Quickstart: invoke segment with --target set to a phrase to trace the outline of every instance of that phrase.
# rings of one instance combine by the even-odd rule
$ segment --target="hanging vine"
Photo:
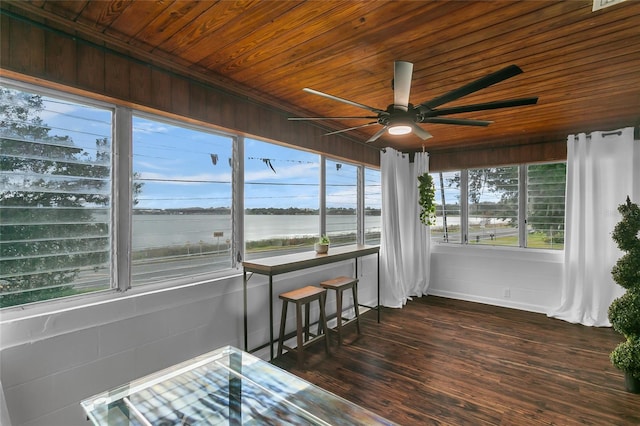
[[[421,208],[420,217],[421,222],[426,225],[435,225],[436,221],[435,189],[432,177],[429,173],[425,173],[418,177],[419,185],[419,204]]]

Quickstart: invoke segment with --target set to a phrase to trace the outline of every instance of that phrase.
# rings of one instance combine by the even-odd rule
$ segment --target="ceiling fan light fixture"
[[[388,129],[388,133],[391,135],[403,135],[411,133],[412,129],[412,127],[408,125],[404,124],[397,124],[390,126]]]

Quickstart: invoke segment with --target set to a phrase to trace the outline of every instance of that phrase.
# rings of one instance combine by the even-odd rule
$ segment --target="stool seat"
[[[321,287],[328,289],[346,289],[350,288],[358,282],[358,279],[344,276],[341,276],[336,278],[324,281],[321,282]]]
[[[307,286],[280,294],[279,297],[282,301],[282,313],[280,327],[280,333],[278,347],[278,356],[282,355],[282,348],[297,353],[297,359],[298,367],[302,367],[304,359],[303,352],[304,348],[320,340],[325,340],[325,352],[329,355],[329,340],[326,334],[327,326],[325,310],[326,292],[324,288],[313,286]],[[296,304],[296,336],[297,344],[296,348],[292,348],[284,344],[287,307],[290,302]],[[309,330],[310,314],[310,303],[314,301],[318,301],[319,307],[319,317],[318,334],[312,335]],[[305,307],[305,320],[303,325],[302,316],[302,308]]]
[[[326,293],[326,291],[322,288],[314,286],[308,286],[286,292],[279,295],[280,299],[289,301],[294,302],[307,303],[317,299],[321,293]]]
[[[336,314],[337,324],[335,328],[329,330],[336,333],[338,338],[338,345],[342,345],[342,328],[351,324],[355,324],[356,326],[357,334],[360,334],[359,311],[359,307],[357,295],[357,287],[358,279],[344,276],[343,276],[320,282],[321,287],[328,290],[336,290]],[[343,317],[343,292],[350,289],[352,290],[355,317],[349,319]]]

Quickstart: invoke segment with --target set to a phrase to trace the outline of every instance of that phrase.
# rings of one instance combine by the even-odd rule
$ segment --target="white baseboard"
[[[428,289],[428,295],[468,301],[503,307],[544,314],[546,315],[549,311],[549,307],[543,306],[533,305],[515,301],[502,299],[491,298],[480,296],[434,289]]]

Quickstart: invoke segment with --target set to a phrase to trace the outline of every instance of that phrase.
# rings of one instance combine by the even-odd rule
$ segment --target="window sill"
[[[437,242],[431,246],[434,253],[463,254],[469,256],[474,256],[496,255],[505,256],[510,259],[519,258],[530,260],[535,260],[557,262],[564,262],[564,250],[542,249],[507,246],[479,245]]]
[[[12,322],[34,318],[49,316],[86,308],[125,300],[138,298],[154,294],[179,290],[191,287],[200,286],[235,278],[243,276],[241,272],[235,269],[229,269],[210,274],[195,281],[191,278],[179,280],[174,279],[133,287],[125,292],[119,292],[113,289],[108,289],[90,293],[28,304],[5,308],[0,311],[0,325],[4,325]]]

